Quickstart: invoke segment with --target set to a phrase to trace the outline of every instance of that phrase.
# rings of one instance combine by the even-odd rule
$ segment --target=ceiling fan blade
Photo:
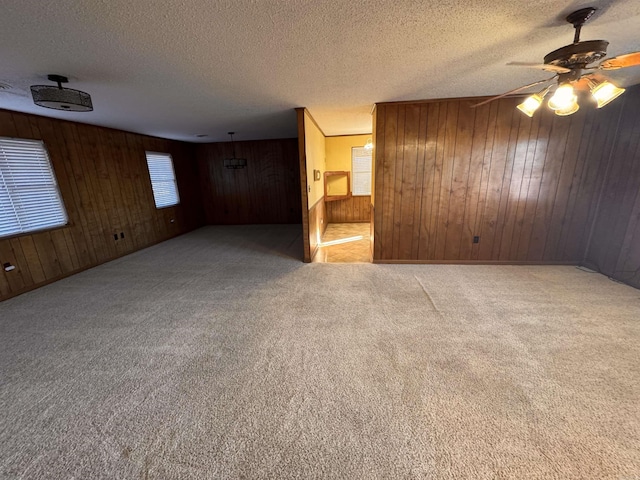
[[[599,69],[609,70],[613,70],[630,67],[636,66],[640,66],[640,52],[633,52],[631,53],[625,54],[605,60],[599,65]]]
[[[529,88],[540,84],[547,83],[555,79],[559,75],[554,75],[553,77],[535,82],[527,85],[522,86],[517,88],[501,94],[490,98],[477,104],[471,105],[471,108],[475,108],[484,105],[493,101]]]
[[[545,64],[522,62],[510,62],[506,64],[509,66],[516,66],[533,68],[540,69],[554,73],[567,73],[571,71],[571,69],[563,67],[550,64]]]

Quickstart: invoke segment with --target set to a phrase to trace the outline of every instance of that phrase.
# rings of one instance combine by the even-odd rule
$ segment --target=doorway
[[[370,263],[372,259],[372,227],[373,141],[372,134],[326,136],[306,109],[298,109],[298,122],[302,198],[303,204],[303,234],[306,262],[339,263]]]

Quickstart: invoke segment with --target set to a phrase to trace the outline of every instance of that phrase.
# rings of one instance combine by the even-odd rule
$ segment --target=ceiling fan
[[[602,40],[594,40],[580,41],[581,28],[596,11],[596,8],[588,7],[576,11],[566,16],[566,21],[575,26],[574,42],[547,54],[542,64],[519,62],[512,62],[507,65],[537,68],[556,74],[553,77],[522,86],[474,105],[476,107],[535,86],[553,82],[557,77],[557,86],[547,104],[557,115],[565,116],[576,112],[579,108],[576,90],[590,92],[598,107],[603,107],[622,94],[625,90],[614,85],[600,72],[636,66],[640,66],[640,52],[632,52],[602,61],[598,64],[593,64],[605,57],[609,42]],[[541,105],[545,97],[553,88],[553,84],[528,97],[517,108],[531,118]]]

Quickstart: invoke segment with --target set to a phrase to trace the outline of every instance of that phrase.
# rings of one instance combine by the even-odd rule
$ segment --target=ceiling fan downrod
[[[596,8],[592,7],[587,7],[573,12],[566,17],[566,21],[574,26],[575,30],[574,39],[574,43],[579,43],[580,39],[581,28],[587,21],[596,11]]]

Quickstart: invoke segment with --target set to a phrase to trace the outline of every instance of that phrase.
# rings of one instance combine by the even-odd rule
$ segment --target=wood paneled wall
[[[590,105],[567,117],[558,117],[546,108],[540,109],[533,118],[525,117],[515,107],[522,99],[505,98],[475,109],[469,107],[479,99],[463,99],[416,103],[378,104],[375,115],[375,212],[374,261],[446,262],[575,263],[582,261],[597,204],[598,194],[613,141],[620,107],[613,104],[598,111]]]
[[[202,195],[207,224],[268,224],[301,223],[300,177],[297,138],[255,141],[234,141],[236,157],[247,159],[247,166],[242,169],[229,169],[224,167],[224,159],[233,157],[233,152],[231,142],[203,144],[196,146]]]
[[[326,219],[327,216],[326,211],[326,203],[323,196],[309,209],[309,227],[310,234],[309,238],[310,246],[310,258],[313,259],[316,253],[323,236],[326,230],[328,222]]]
[[[640,114],[640,86],[635,86],[617,100],[621,108],[619,118],[612,121],[610,128],[617,128],[614,144],[608,157],[609,162],[607,170],[604,175],[605,179],[591,238],[586,256],[585,264],[607,275],[636,287],[640,289]]]
[[[193,147],[189,144],[134,134],[121,131],[20,113],[0,110],[0,136],[43,140],[49,153],[69,219],[69,226],[42,232],[0,239],[0,263],[9,262],[17,267],[11,272],[0,271],[0,300],[4,299],[188,231],[203,224],[196,177],[197,167],[193,157]],[[181,201],[178,206],[159,210],[155,207],[144,150],[172,153]],[[123,232],[125,238],[114,240],[113,235]]]
[[[352,223],[357,222],[368,223],[371,217],[370,213],[371,209],[371,196],[353,196],[347,199],[328,202],[326,204],[326,209],[327,223]]]

